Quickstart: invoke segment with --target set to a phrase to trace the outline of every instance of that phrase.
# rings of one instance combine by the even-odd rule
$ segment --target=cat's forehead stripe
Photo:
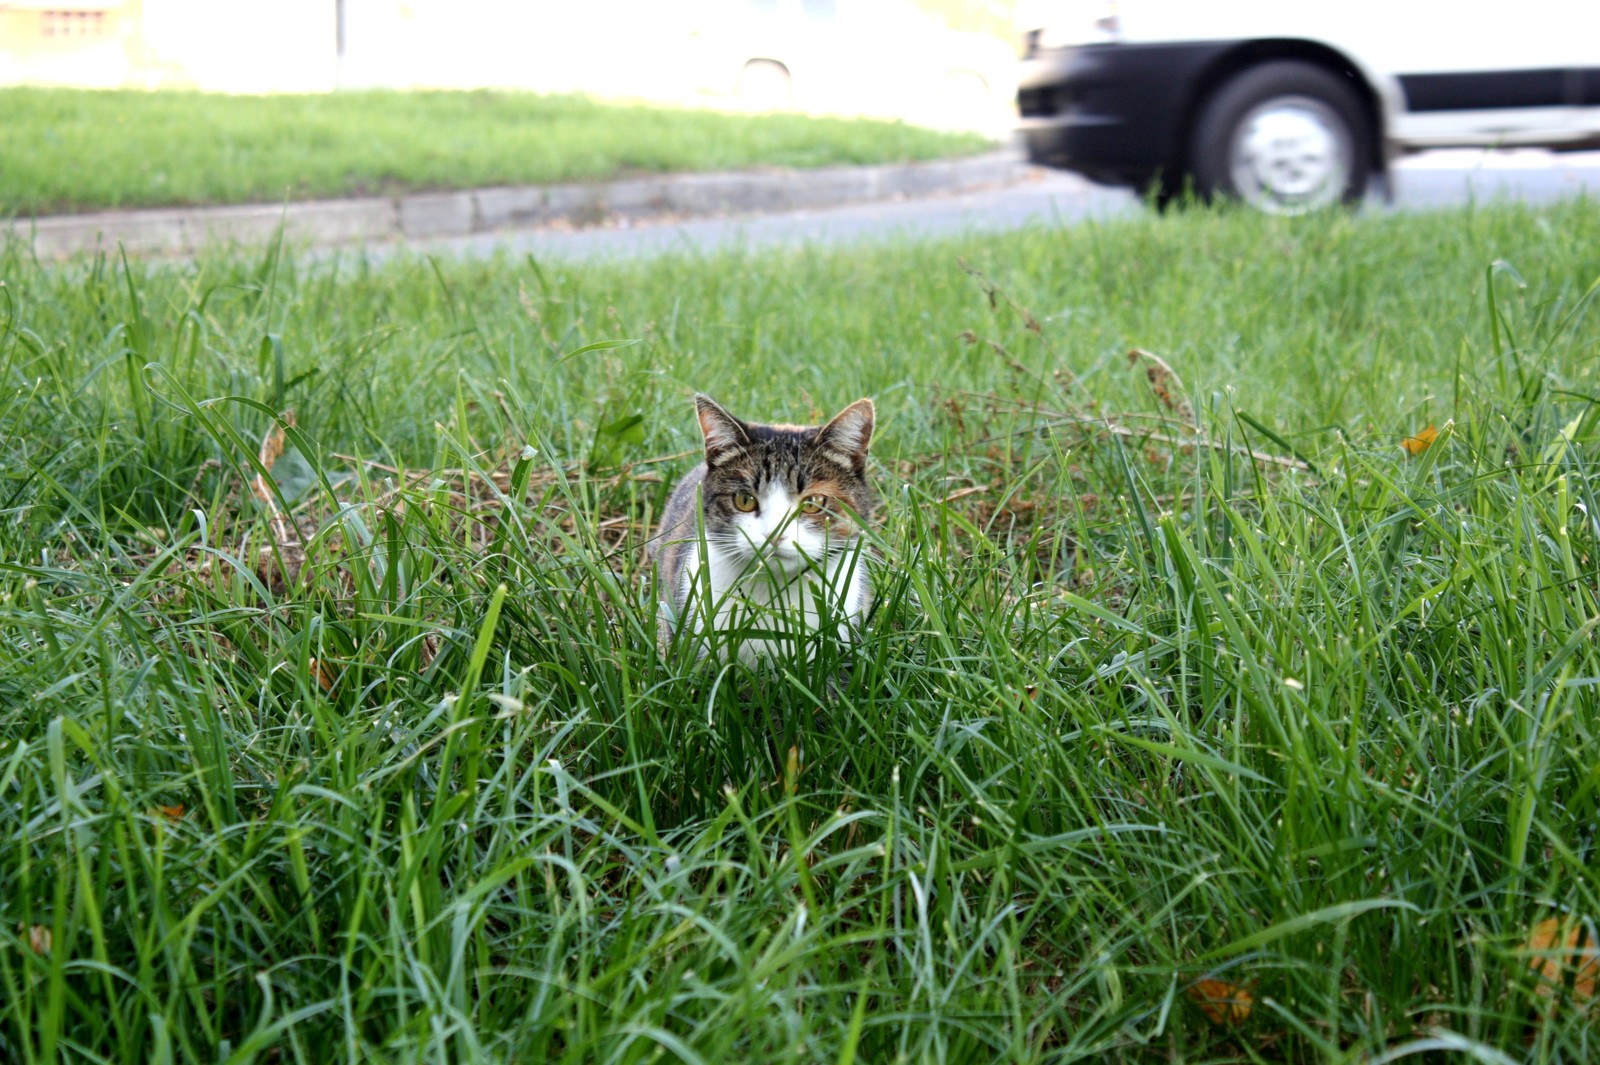
[[[816,436],[819,428],[787,425],[754,425],[748,427],[751,438],[758,442],[806,443]]]

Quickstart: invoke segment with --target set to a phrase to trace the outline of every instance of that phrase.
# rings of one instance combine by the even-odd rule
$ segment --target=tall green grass
[[[524,260],[311,263],[283,250],[183,265],[38,265],[7,249],[0,275],[0,1056],[8,1060],[1356,1061],[1459,1052],[1483,1061],[1590,1061],[1596,1052],[1595,1008],[1537,981],[1527,937],[1541,920],[1596,920],[1597,587],[1595,205],[1279,221],[1217,211],[850,252],[806,250],[578,267]],[[694,388],[749,416],[805,420],[867,393],[879,400],[876,604],[863,642],[759,673],[660,658],[643,541],[673,478],[695,458]],[[1249,992],[1249,1018],[1219,1026],[1192,1000],[1202,978]],[[1125,352],[1156,351],[1184,378],[1163,403]],[[288,450],[264,477],[262,443],[277,427]],[[1432,423],[1439,438],[1413,456],[1400,443]]]
[[[312,95],[227,96],[185,92],[95,91],[0,88],[0,215],[21,217],[98,209],[262,202],[525,184],[602,180],[631,174],[776,166],[800,167],[909,161],[973,154],[988,144],[981,136],[937,132],[896,122],[818,118],[795,115],[740,115],[512,92],[347,92]]]

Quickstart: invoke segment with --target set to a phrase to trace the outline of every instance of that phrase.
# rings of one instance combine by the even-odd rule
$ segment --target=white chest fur
[[[735,648],[740,659],[751,664],[765,658],[795,656],[807,661],[815,655],[817,639],[830,629],[843,641],[851,641],[870,600],[867,560],[859,540],[798,567],[775,560],[729,555],[710,542],[692,554],[684,571],[677,601],[684,616],[681,631],[694,634],[701,641],[702,651],[725,659]]]

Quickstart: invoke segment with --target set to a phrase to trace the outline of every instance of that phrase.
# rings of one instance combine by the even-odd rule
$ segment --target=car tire
[[[1164,171],[1151,180],[1144,192],[1145,199],[1159,212],[1163,214],[1183,208],[1194,202],[1197,196],[1193,177],[1181,171]]]
[[[1298,214],[1341,203],[1355,203],[1364,196],[1373,165],[1371,121],[1353,80],[1326,68],[1301,61],[1272,61],[1248,68],[1223,84],[1201,107],[1190,144],[1189,167],[1197,194],[1206,199],[1236,199],[1271,214]]]

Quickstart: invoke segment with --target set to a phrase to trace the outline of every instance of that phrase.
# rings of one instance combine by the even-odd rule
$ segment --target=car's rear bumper
[[[1236,41],[1150,44],[1103,44],[1042,51],[1023,60],[1019,73],[1019,126],[1031,162],[1079,171],[1093,179],[1114,184],[1144,184],[1161,172],[1181,169],[1186,112],[1204,70]]]

